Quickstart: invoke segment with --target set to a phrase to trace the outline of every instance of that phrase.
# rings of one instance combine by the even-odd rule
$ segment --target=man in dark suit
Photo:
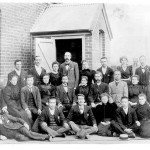
[[[51,97],[48,101],[48,107],[43,110],[40,117],[39,118],[39,124],[42,130],[49,134],[51,137],[51,139],[55,137],[64,137],[66,136],[65,133],[66,132],[71,129],[70,128],[69,125],[66,123],[65,118],[62,111],[58,109],[58,107],[56,105],[56,99],[55,97]]]
[[[103,76],[102,81],[103,82],[108,84],[113,81],[113,74],[114,74],[112,69],[109,67],[107,65],[108,62],[106,57],[102,57],[101,60],[101,64],[102,66],[98,69],[96,70],[101,72]]]
[[[26,112],[28,115],[28,117],[34,121],[35,121],[39,114],[40,116],[41,112],[41,98],[40,93],[38,87],[34,86],[33,84],[34,80],[32,75],[28,75],[26,81],[27,79],[27,86],[23,87],[21,90],[21,103],[23,108]]]
[[[116,111],[116,120],[111,122],[111,126],[113,131],[118,134],[128,134],[129,137],[134,138],[135,138],[135,133],[138,129],[140,125],[140,123],[137,118],[137,116],[135,111],[136,110],[130,107],[132,106],[129,106],[129,102],[127,97],[122,97],[121,101],[122,107],[119,107]]]
[[[22,67],[22,61],[20,60],[15,60],[14,64],[15,66],[15,70],[9,73],[8,76],[7,85],[11,84],[10,83],[10,79],[11,81],[12,76],[14,76],[14,75],[18,77],[17,84],[19,86],[20,90],[22,90],[20,89],[26,85],[26,79],[27,73],[21,69]]]
[[[73,104],[74,106],[76,103],[76,98],[74,88],[69,87],[68,84],[68,78],[67,76],[63,76],[62,79],[62,84],[59,86],[57,86],[56,91],[57,104],[59,109],[63,109],[62,110],[65,116],[67,116]]]
[[[42,61],[40,56],[36,56],[35,59],[34,64],[35,64],[30,70],[29,68],[28,74],[33,76],[34,78],[34,84],[35,86],[39,86],[42,82],[42,78],[43,76],[46,72],[46,70],[42,67],[41,66],[41,61]]]
[[[61,76],[67,75],[68,77],[68,81],[69,79],[68,85],[69,87],[73,87],[75,90],[77,86],[79,81],[79,71],[78,64],[75,62],[71,61],[71,54],[70,52],[66,52],[64,56],[65,62],[60,65],[60,70]]]
[[[139,82],[139,86],[140,84],[143,88],[143,89],[147,86],[149,85],[150,75],[150,67],[146,65],[146,57],[145,56],[141,56],[139,59],[140,63],[140,67],[137,68],[135,72],[136,75],[139,75],[140,79]]]
[[[102,77],[102,73],[98,71],[97,71],[95,75],[96,84],[95,82],[92,86],[91,84],[91,87],[89,95],[89,101],[91,102],[91,106],[94,107],[98,106],[96,105],[102,102],[101,101],[100,95],[103,93],[109,93],[109,89],[107,84],[102,82],[101,81]]]
[[[23,119],[15,117],[12,116],[7,113],[2,114],[4,115],[0,115],[0,135],[4,135],[5,136],[9,139],[15,139],[19,141],[25,141],[34,140],[38,140],[42,141],[48,139],[49,139],[49,135],[45,134],[41,134],[33,132],[29,130],[29,126]]]
[[[68,123],[73,131],[79,136],[78,133],[79,132],[82,130],[85,130],[86,132],[85,138],[88,138],[88,135],[94,133],[96,133],[98,129],[96,123],[96,121],[92,112],[91,107],[88,106],[84,104],[85,100],[84,98],[85,98],[83,94],[78,94],[78,105],[74,105],[71,109],[67,118]]]

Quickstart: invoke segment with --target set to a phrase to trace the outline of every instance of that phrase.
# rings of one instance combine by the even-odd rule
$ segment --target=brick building
[[[102,56],[110,57],[109,53],[110,41],[112,38],[112,34],[106,12],[104,4],[61,4],[33,3],[19,4],[7,3],[2,3],[0,6],[0,58],[0,79],[6,83],[7,79],[7,74],[13,70],[14,60],[19,59],[23,59],[23,67],[26,71],[33,63],[33,57],[36,55],[41,55],[43,61],[42,64],[47,70],[48,73],[51,69],[51,65],[52,61],[56,60],[63,63],[63,55],[65,51],[70,51],[72,54],[72,59],[80,64],[82,59],[86,59],[89,63],[90,68],[95,69],[99,68],[99,61]]]

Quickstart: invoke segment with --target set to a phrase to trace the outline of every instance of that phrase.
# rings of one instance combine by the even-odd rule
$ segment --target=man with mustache
[[[98,116],[98,114],[96,114],[96,109],[97,105],[101,105],[102,104],[100,95],[103,93],[107,93],[108,95],[109,91],[108,84],[107,84],[103,82],[101,82],[102,78],[103,77],[101,72],[97,71],[95,75],[95,77],[96,83],[95,83],[92,85],[91,86],[89,94],[89,98],[88,98],[90,103],[91,103],[92,110],[96,120],[97,120]]]
[[[70,52],[66,52],[64,56],[65,62],[60,65],[60,70],[61,76],[67,75],[68,77],[69,82],[68,80],[68,85],[71,89],[72,88],[76,89],[77,86],[79,81],[79,71],[78,64],[75,62],[71,61],[71,57],[72,57]]]

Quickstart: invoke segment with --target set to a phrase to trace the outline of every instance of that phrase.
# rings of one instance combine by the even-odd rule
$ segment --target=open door
[[[38,38],[34,39],[36,40],[36,50],[35,54],[41,56],[42,60],[41,66],[46,69],[46,72],[51,72],[52,70],[52,62],[55,61],[56,61],[56,56],[55,43],[54,39]]]

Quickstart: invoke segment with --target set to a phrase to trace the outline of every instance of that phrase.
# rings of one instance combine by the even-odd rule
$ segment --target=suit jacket
[[[3,90],[0,90],[0,109],[4,108],[2,107],[7,107],[6,103],[4,99],[3,92]]]
[[[79,105],[74,105],[71,109],[68,115],[67,120],[68,122],[71,121],[75,122],[76,124],[80,125],[81,120],[79,119],[81,114],[80,115]],[[96,124],[96,121],[94,117],[93,113],[91,109],[92,108],[86,105],[84,105],[84,113],[83,111],[84,115],[84,119],[86,123],[86,125],[92,126],[92,125]]]
[[[30,70],[29,68],[28,74],[33,75],[34,79],[34,85],[37,86],[41,84],[42,82],[43,75],[47,72],[46,71],[43,67],[41,73],[40,75],[39,75],[36,70],[34,65]]]
[[[102,81],[103,82],[108,84],[113,81],[113,76],[114,72],[113,71],[110,67],[107,67],[106,73],[104,75],[102,71],[102,67],[101,67],[98,69],[96,70],[101,72],[103,76]]]
[[[135,74],[140,76],[139,85],[145,85],[143,86],[149,85],[150,73],[150,67],[148,66],[145,67],[145,74],[143,74],[141,66],[137,68],[135,72]]]
[[[58,108],[56,105],[54,114],[55,120],[58,126],[62,126],[64,124],[65,118],[63,112],[59,109]],[[46,107],[42,112],[40,117],[39,118],[39,124],[40,126],[43,122],[47,123],[48,126],[50,126],[50,114],[49,107]]]
[[[138,121],[135,109],[134,109],[129,106],[128,109],[128,114],[126,115],[122,107],[118,108],[116,111],[116,120],[119,124],[122,129],[124,130],[124,129],[132,127],[135,123],[137,121]]]
[[[118,85],[116,87],[116,84],[114,80],[113,82],[109,83],[109,93],[112,97],[113,99],[116,103],[120,103],[121,97],[126,96],[124,97],[128,97],[128,88],[127,83],[123,81],[119,81]]]
[[[26,79],[27,73],[26,72],[22,70],[20,76],[17,74],[15,70],[11,72],[8,74],[7,86],[8,85],[10,85],[10,80],[13,75],[14,77],[14,75],[18,77],[17,85],[19,86],[20,90],[22,90],[20,89],[26,85]]]
[[[74,90],[74,88],[68,87],[68,96],[65,90],[64,89],[63,85],[62,84],[59,86],[57,86],[56,91],[57,104],[62,103],[63,105],[64,100],[68,99],[68,97],[71,104],[74,102],[76,102],[76,98]]]
[[[24,120],[20,118],[14,117],[6,113],[3,115],[2,114],[2,119],[3,125],[5,128],[12,129],[18,129],[24,126],[25,121]]]
[[[21,91],[21,104],[24,110],[29,107],[28,106],[28,104],[27,106],[29,99],[29,93],[30,95],[28,87],[26,86],[22,88]],[[32,93],[34,98],[35,104],[37,108],[37,109],[41,109],[41,98],[40,93],[38,87],[34,86],[32,88]]]
[[[107,84],[102,82],[101,83],[99,87],[97,84],[97,83],[92,84],[90,89],[89,98],[88,97],[89,101],[90,102],[92,103],[93,102],[97,103],[95,102],[100,102],[100,98],[99,100],[101,94],[104,93],[109,93],[109,89]]]
[[[66,66],[65,62],[60,65],[60,70],[61,76],[66,75],[67,75],[69,80],[68,85],[69,87],[73,87],[74,88],[75,87],[76,88],[78,84],[79,80],[79,71],[78,64],[76,62],[70,61],[69,65],[68,74],[66,70]]]

